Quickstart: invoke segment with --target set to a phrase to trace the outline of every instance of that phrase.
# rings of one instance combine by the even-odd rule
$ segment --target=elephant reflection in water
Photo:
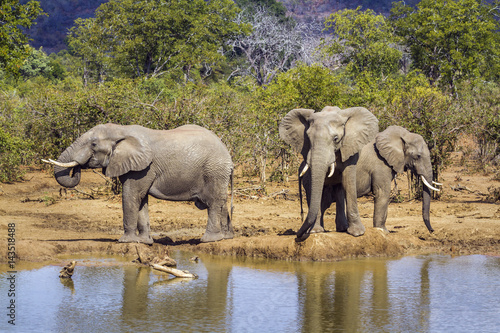
[[[342,262],[336,263],[334,268],[330,265],[320,267],[314,263],[302,265],[303,269],[298,271],[298,288],[303,308],[300,312],[304,314],[302,320],[302,330],[306,332],[324,332],[336,329],[348,332],[364,331],[363,322],[376,322],[380,328],[388,324],[388,317],[377,313],[365,313],[367,308],[380,309],[386,309],[390,306],[387,291],[387,269],[385,261],[360,262]]]
[[[414,267],[422,266],[415,271],[410,273],[404,263],[400,261],[371,259],[367,260],[349,261],[335,263],[335,269],[331,265],[320,266],[315,263],[305,263],[297,272],[299,296],[301,300],[300,305],[302,309],[298,312],[303,314],[301,320],[302,332],[324,332],[336,330],[350,332],[399,331],[412,331],[419,330],[428,331],[427,323],[430,312],[429,269],[429,263],[431,259],[421,260]],[[410,290],[397,290],[402,287]]]

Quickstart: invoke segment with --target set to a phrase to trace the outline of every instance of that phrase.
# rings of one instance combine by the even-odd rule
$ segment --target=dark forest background
[[[107,0],[41,0],[41,6],[48,16],[41,16],[36,20],[37,24],[33,26],[29,33],[31,40],[30,45],[38,50],[41,46],[46,53],[58,52],[66,47],[65,41],[68,31],[74,24],[75,19],[92,17],[96,9],[103,3],[107,2]],[[283,0],[279,1],[285,5],[289,15],[300,21],[309,22],[316,20],[324,20],[325,17],[333,12],[344,9],[354,9],[361,5],[362,10],[371,9],[377,13],[387,15],[391,8],[393,1],[389,0]],[[408,5],[413,5],[419,1],[413,0],[408,0],[404,2]],[[20,2],[25,4],[29,0],[24,0]]]

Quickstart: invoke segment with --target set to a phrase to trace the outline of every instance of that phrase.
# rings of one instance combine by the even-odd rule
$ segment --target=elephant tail
[[[233,201],[234,177],[234,168],[232,168],[230,178],[231,197],[230,210],[230,220],[233,221],[233,209],[234,211]]]

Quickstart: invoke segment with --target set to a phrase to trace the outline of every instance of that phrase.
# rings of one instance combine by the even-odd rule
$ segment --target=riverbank
[[[237,194],[234,203],[234,219],[235,238],[214,243],[199,244],[206,225],[206,211],[200,211],[191,203],[162,201],[150,198],[149,207],[152,233],[155,243],[152,249],[164,250],[165,245],[169,250],[180,249],[201,253],[271,258],[285,260],[303,260],[330,261],[361,257],[393,256],[438,253],[457,255],[470,254],[483,254],[500,255],[500,203],[488,202],[491,188],[500,188],[500,182],[492,179],[492,175],[472,174],[458,168],[451,168],[442,174],[443,189],[441,199],[431,202],[431,222],[435,230],[432,235],[427,231],[421,217],[421,202],[413,200],[390,204],[387,223],[389,235],[372,228],[373,200],[369,197],[359,199],[359,211],[366,229],[365,236],[355,237],[334,231],[334,208],[327,211],[325,226],[330,232],[311,235],[305,242],[297,243],[292,232],[301,226],[297,182],[293,180],[286,184],[269,184],[266,195],[260,194],[257,184],[241,179],[236,180]],[[26,175],[24,183],[0,184],[0,233],[4,234],[0,242],[1,263],[8,261],[8,235],[13,236],[16,261],[38,261],[53,260],[59,256],[78,255],[117,254],[127,256],[136,256],[136,245],[116,243],[122,232],[121,197],[108,194],[106,181],[98,172],[84,171],[78,190],[64,190],[55,181],[52,174],[38,170],[31,170]],[[402,175],[398,184],[402,196],[407,195],[406,175]]]

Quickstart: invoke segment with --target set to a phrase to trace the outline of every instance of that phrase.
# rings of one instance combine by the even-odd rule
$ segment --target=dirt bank
[[[334,232],[334,208],[327,212],[326,228],[332,232],[312,235],[303,243],[296,243],[290,232],[300,227],[297,181],[291,181],[287,184],[270,184],[267,189],[267,196],[260,196],[256,190],[239,191],[234,203],[234,221],[236,238],[215,243],[198,244],[206,224],[206,211],[200,211],[191,203],[167,202],[151,198],[149,210],[152,230],[156,248],[164,247],[216,254],[252,256],[294,260],[334,260],[364,256],[394,256],[406,254],[440,253],[453,254],[485,254],[500,255],[500,204],[487,202],[488,187],[500,188],[500,182],[492,179],[492,175],[472,174],[456,166],[444,172],[441,180],[444,184],[441,200],[431,202],[431,223],[436,231],[431,235],[424,226],[421,216],[421,201],[408,201],[390,204],[387,226],[391,233],[385,234],[372,228],[373,203],[371,198],[360,198],[359,209],[367,231],[365,235],[355,238],[347,234]],[[135,255],[135,244],[120,244],[115,241],[122,235],[121,197],[103,193],[108,187],[104,178],[95,171],[83,172],[81,184],[75,190],[63,190],[55,181],[52,174],[32,169],[26,176],[24,182],[0,185],[0,246],[1,262],[7,262],[7,238],[10,226],[15,226],[15,253],[18,260],[39,261],[53,259],[60,255],[81,255],[112,254]],[[251,189],[256,185],[239,178],[235,187]],[[406,176],[401,176],[398,184],[403,196],[407,194]]]

